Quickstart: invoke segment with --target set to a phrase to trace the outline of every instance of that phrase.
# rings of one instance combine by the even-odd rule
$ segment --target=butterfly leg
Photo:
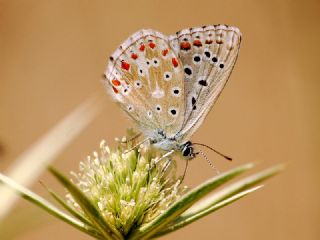
[[[186,161],[185,168],[183,174],[181,178],[181,180],[180,185],[182,183],[186,175],[187,170],[188,166],[188,164],[190,160],[184,160]]]
[[[147,138],[141,141],[131,148],[127,150],[124,152],[125,154],[133,150],[138,147],[142,144],[150,140],[151,139]]]
[[[166,158],[172,154],[174,150],[171,151],[165,154],[158,159],[154,161],[149,170],[149,172],[156,167],[159,162],[165,158]],[[162,176],[165,173],[171,164],[172,163],[172,159],[170,158],[168,158],[166,162],[163,165],[161,172]]]
[[[172,163],[172,159],[170,158],[169,158],[166,163],[165,163],[163,168],[161,172],[162,174],[163,175],[167,170],[171,164]]]
[[[166,153],[154,162],[155,165],[157,165],[160,161],[173,154],[175,150],[172,150]]]
[[[140,137],[142,134],[143,133],[139,133],[134,136],[130,138],[123,141],[120,142],[122,143],[128,143],[133,141]]]

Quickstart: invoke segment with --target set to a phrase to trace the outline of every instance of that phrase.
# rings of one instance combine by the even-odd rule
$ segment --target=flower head
[[[155,164],[155,160],[160,158],[162,153],[152,147],[148,144],[141,145],[140,147],[129,150],[134,143],[130,142],[126,143],[120,142],[116,150],[112,150],[102,141],[98,152],[94,152],[86,161],[80,163],[80,169],[79,173],[73,173],[76,179],[75,183],[79,188],[91,201],[99,210],[106,221],[125,236],[134,227],[140,226],[151,221],[177,200],[185,189],[181,184],[180,180],[175,177],[175,164],[171,158],[162,159],[159,163]],[[81,212],[82,210],[71,194],[67,194],[68,202],[76,209]]]

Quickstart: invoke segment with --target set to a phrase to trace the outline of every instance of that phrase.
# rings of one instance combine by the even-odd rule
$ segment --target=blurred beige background
[[[230,1],[191,0],[179,1],[142,1],[29,0],[0,0],[0,170],[4,171],[27,148],[87,97],[96,94],[104,96],[104,111],[57,159],[53,164],[66,173],[78,167],[78,162],[98,147],[99,141],[103,138],[112,143],[114,137],[123,135],[127,126],[133,126],[104,92],[100,79],[109,56],[117,46],[131,34],[142,28],[154,28],[168,35],[186,27],[222,23],[238,26],[243,34],[241,53],[234,71],[228,84],[215,107],[193,139],[210,145],[232,156],[236,160],[230,164],[208,151],[208,155],[218,168],[223,171],[250,161],[264,161],[260,168],[285,161],[290,165],[285,172],[268,182],[265,188],[169,236],[164,239],[246,239],[277,240],[320,239],[319,178],[320,144],[320,104],[319,62],[320,50],[320,2],[316,0],[300,1],[295,0],[271,1]],[[89,239],[85,235],[48,215],[22,199],[7,219],[0,225],[0,239],[36,240],[45,239]],[[210,177],[214,174],[205,161],[198,159],[191,162],[186,183],[192,186]],[[54,189],[61,189],[47,172],[38,178]],[[48,194],[39,183],[34,183],[33,190],[49,199]]]

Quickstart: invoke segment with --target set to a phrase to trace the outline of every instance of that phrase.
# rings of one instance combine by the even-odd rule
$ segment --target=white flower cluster
[[[87,161],[80,163],[80,173],[72,173],[76,179],[75,183],[89,198],[101,212],[107,222],[116,228],[125,236],[133,228],[149,222],[170,206],[173,202],[177,200],[185,189],[181,186],[180,181],[175,178],[175,168],[172,159],[167,158],[162,160],[160,163],[154,164],[155,160],[161,156],[159,152],[150,145],[144,145],[137,149],[128,152],[133,143],[120,143],[118,149],[112,152],[103,140],[100,145],[100,153],[94,152],[92,156],[88,156]],[[67,196],[69,204],[81,212],[82,212],[79,206],[69,193]]]

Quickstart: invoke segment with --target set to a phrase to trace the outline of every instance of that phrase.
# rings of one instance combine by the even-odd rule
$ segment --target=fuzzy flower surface
[[[120,143],[116,150],[112,150],[102,141],[98,152],[94,152],[86,161],[80,162],[80,169],[79,173],[72,173],[75,177],[75,183],[79,188],[91,201],[99,210],[107,222],[125,236],[134,228],[138,227],[151,221],[168,208],[171,204],[177,200],[186,189],[181,184],[179,179],[175,177],[175,164],[172,159],[168,158],[163,159],[155,165],[155,161],[161,157],[157,151],[147,144],[141,146],[130,151],[128,149],[132,148],[132,143]],[[72,207],[81,212],[82,210],[71,194],[67,194],[68,203],[72,205]]]

